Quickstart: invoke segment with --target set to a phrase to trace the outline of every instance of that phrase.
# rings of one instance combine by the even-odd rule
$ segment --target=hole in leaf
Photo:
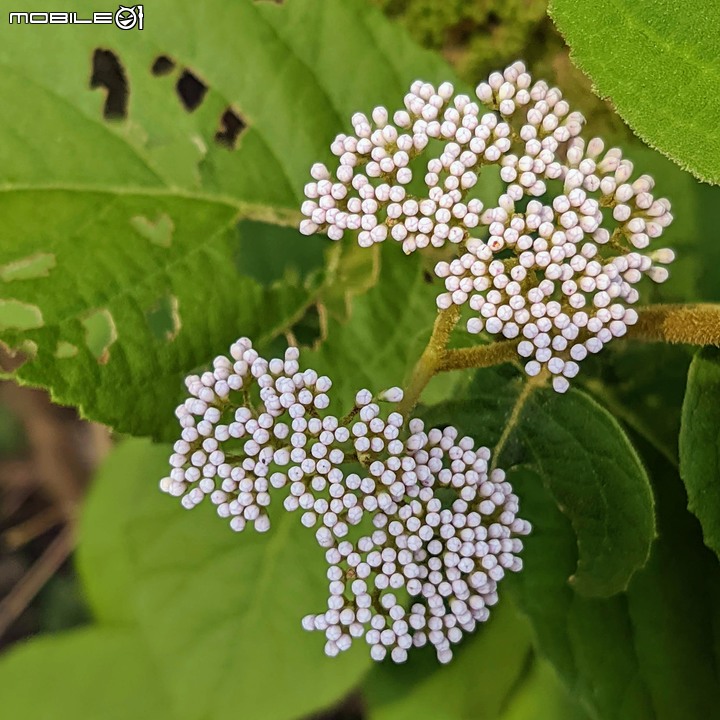
[[[151,67],[151,73],[155,76],[163,76],[171,73],[175,66],[175,62],[170,57],[163,55],[159,55],[154,61]]]
[[[106,92],[106,98],[102,115],[107,119],[121,119],[126,117],[129,91],[126,75],[117,55],[110,50],[96,49],[93,54],[90,84],[90,89],[104,88]]]
[[[23,280],[39,278],[48,276],[51,269],[55,268],[56,262],[55,254],[50,253],[37,253],[9,263],[0,267],[0,279],[6,282],[10,282],[14,280]]]
[[[73,357],[77,355],[78,351],[77,346],[71,343],[62,340],[57,343],[55,354],[55,357],[59,359],[65,359]]]
[[[110,312],[106,309],[101,309],[88,314],[82,321],[86,335],[86,344],[89,350],[100,364],[106,364],[110,357],[109,348],[117,339],[117,332],[114,320]]]
[[[215,135],[215,139],[217,143],[229,149],[234,149],[237,145],[237,139],[247,125],[236,111],[230,107],[225,110],[220,120],[220,128]]]
[[[44,321],[41,310],[35,305],[26,303],[13,299],[2,299],[0,302],[0,330],[28,330],[43,327]]]
[[[0,340],[0,371],[7,373],[14,373],[20,368],[29,360],[36,356],[37,345],[26,338],[15,346],[11,347],[4,342]],[[34,352],[32,346],[35,345]],[[22,348],[27,348],[27,353],[24,349]]]
[[[151,308],[146,313],[146,318],[151,332],[156,339],[164,341],[173,341],[181,329],[181,321],[179,313],[179,306],[178,297],[169,295],[162,298]]]
[[[317,305],[311,305],[298,322],[293,325],[291,329],[292,334],[296,341],[301,346],[314,346],[323,336],[322,320],[320,310]]]
[[[186,69],[183,72],[177,83],[176,87],[178,95],[185,109],[191,112],[198,108],[202,102],[207,92],[208,88],[198,77]]]
[[[161,213],[154,222],[143,216],[134,216],[130,221],[131,226],[141,235],[154,244],[164,248],[169,248],[172,242],[172,238],[174,230],[174,224],[171,218],[165,213]]]

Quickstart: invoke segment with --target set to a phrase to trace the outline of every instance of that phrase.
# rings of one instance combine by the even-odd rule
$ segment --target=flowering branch
[[[629,329],[628,337],[636,340],[665,342],[676,344],[707,345],[720,346],[720,304],[703,304],[693,305],[675,304],[650,306],[640,309],[638,323]],[[504,341],[470,348],[446,350],[436,368],[436,373],[460,369],[483,368],[514,360],[517,353],[517,341]]]
[[[720,305],[706,304],[672,304],[646,307],[640,310],[637,324],[630,329],[629,337],[642,340],[697,345],[707,345],[720,346]]]
[[[468,348],[445,350],[449,336],[456,324],[459,316],[459,307],[452,306],[438,314],[429,343],[415,367],[403,401],[397,410],[407,416],[415,406],[420,395],[432,377],[437,373],[455,370],[484,368],[512,361],[517,357],[518,341],[503,341]],[[720,346],[720,305],[709,304],[689,305],[678,304],[649,306],[639,310],[637,323],[629,330],[628,337],[636,340]]]
[[[169,460],[169,473],[159,481],[161,490],[177,498],[188,511],[207,499],[237,533],[250,526],[260,533],[270,530],[268,507],[276,490],[288,489],[281,503],[287,512],[302,510],[301,525],[315,529],[315,541],[325,552],[328,598],[317,614],[305,615],[302,627],[325,634],[325,654],[333,657],[350,648],[355,639],[365,638],[373,660],[405,663],[410,648],[433,644],[439,662],[446,663],[453,657],[453,646],[490,616],[503,577],[522,568],[523,537],[531,531],[530,523],[518,516],[520,504],[503,470],[492,465],[492,452],[452,426],[426,429],[424,423],[385,408],[403,398],[400,388],[392,387],[375,395],[366,388],[355,393],[355,414],[343,421],[328,411],[332,381],[309,368],[301,373],[298,348],[289,347],[282,358],[261,358],[248,338],[241,338],[230,347],[230,356],[216,356],[211,370],[185,378],[189,396],[175,409],[181,430]],[[457,309],[439,313],[428,348],[412,379],[416,397],[440,360],[459,313]],[[364,466],[360,474],[347,464],[359,462]],[[451,496],[450,508],[442,503]]]

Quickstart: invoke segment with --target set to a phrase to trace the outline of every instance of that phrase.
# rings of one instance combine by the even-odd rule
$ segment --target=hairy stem
[[[635,340],[720,346],[720,304],[677,304],[650,306],[640,309],[638,322],[629,329],[628,337]],[[516,359],[517,341],[503,341],[486,345],[445,351],[435,371],[440,372],[451,370],[488,367]]]
[[[459,318],[460,308],[454,305],[450,308],[439,312],[428,344],[416,365],[402,401],[398,407],[398,412],[408,417],[417,403],[422,392],[432,377],[439,372],[463,369],[483,368],[497,365],[517,359],[517,341],[506,340],[468,348],[447,350],[446,346],[450,335]],[[636,340],[720,346],[720,304],[678,304],[649,306],[639,310],[638,322],[629,329],[628,337]]]
[[[468,348],[449,350],[444,352],[436,371],[440,372],[460,369],[479,368],[489,367],[513,360],[517,357],[517,341],[502,341],[496,343]]]
[[[698,345],[707,345],[720,346],[720,304],[674,304],[664,305],[660,304],[640,309],[638,322],[629,329],[628,337],[639,340]]]
[[[398,406],[397,411],[407,418],[415,407],[422,392],[432,377],[437,373],[446,353],[445,349],[451,333],[460,316],[460,307],[453,304],[450,308],[440,311],[437,315],[429,342],[415,366],[409,383],[405,391],[403,399]]]

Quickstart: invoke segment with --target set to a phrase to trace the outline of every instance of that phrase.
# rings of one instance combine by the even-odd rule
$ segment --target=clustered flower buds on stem
[[[319,162],[311,167],[312,182],[306,184],[300,229],[305,234],[323,232],[336,241],[348,230],[357,231],[357,241],[363,248],[390,239],[400,243],[407,254],[430,246],[455,248],[450,257],[436,264],[435,273],[446,287],[436,300],[440,310],[456,305],[467,307],[466,330],[516,342],[528,376],[547,368],[557,391],[565,392],[587,353],[597,353],[614,337],[622,337],[637,320],[638,284],[644,276],[663,283],[675,254],[668,248],[649,249],[672,220],[669,201],[653,196],[654,180],[646,174],[633,179],[634,167],[618,148],[607,149],[599,137],[585,141],[580,135],[585,121],[581,113],[572,111],[559,90],[542,81],[534,82],[519,61],[476,86],[475,97],[455,93],[451,83],[435,86],[417,80],[404,99],[404,108],[392,112],[377,106],[369,117],[359,112],[352,117],[354,135],[339,134],[330,147],[339,162],[332,170]],[[476,195],[482,167],[497,165],[504,190],[495,203],[486,206]],[[408,188],[416,174],[424,175],[425,194],[417,196]]]
[[[343,419],[329,413],[331,380],[310,369],[300,371],[298,349],[289,347],[283,359],[264,360],[244,337],[230,347],[230,357],[216,357],[212,370],[186,379],[189,398],[175,410],[182,429],[170,459],[171,473],[160,481],[162,491],[181,498],[182,505],[190,510],[208,497],[235,532],[251,524],[261,533],[271,528],[267,510],[273,495],[280,496],[286,511],[302,510],[301,524],[314,530],[318,544],[325,549],[329,595],[326,609],[302,619],[305,629],[325,632],[325,652],[332,657],[351,646],[353,639],[364,637],[375,660],[405,661],[408,649],[431,642],[441,663],[452,659],[452,646],[489,616],[489,608],[497,602],[498,584],[506,572],[522,569],[520,537],[530,532],[530,524],[518,516],[518,500],[501,469],[490,469],[490,451],[451,427],[426,429],[420,419],[407,420],[379,404],[401,402],[403,391],[392,387],[374,398],[370,390],[360,390],[349,413]]]
[[[653,197],[654,181],[645,174],[633,179],[633,164],[598,138],[582,140],[583,116],[571,110],[558,89],[533,81],[519,61],[477,86],[474,98],[454,91],[453,85],[415,82],[396,113],[377,106],[369,118],[360,112],[352,117],[353,135],[338,135],[330,148],[339,161],[332,171],[320,162],[312,166],[300,230],[306,234],[321,232],[338,241],[350,229],[364,248],[391,239],[409,253],[433,246],[447,253],[434,267],[445,288],[437,297],[438,315],[428,346],[420,357],[406,392],[393,387],[376,394],[362,388],[345,416],[330,414],[332,381],[309,368],[301,372],[298,349],[290,347],[283,358],[265,359],[242,337],[204,373],[186,378],[189,397],[175,411],[182,429],[160,487],[191,509],[208,497],[233,530],[270,530],[268,508],[274,495],[288,512],[299,511],[302,525],[313,530],[327,562],[328,606],[301,620],[306,629],[325,633],[325,653],[333,657],[364,637],[373,659],[405,662],[409,648],[432,644],[441,663],[451,660],[453,645],[488,617],[505,572],[521,570],[522,537],[531,531],[503,471],[491,464],[490,451],[451,427],[426,429],[422,420],[408,417],[424,386],[438,369],[447,369],[447,341],[463,310],[467,331],[499,338],[497,359],[518,352],[530,377],[547,370],[558,393],[566,391],[582,360],[636,323],[637,284],[645,277],[663,283],[674,252],[650,247],[672,220],[669,201]],[[497,165],[503,189],[496,201],[485,205],[477,194],[483,166]],[[425,188],[418,196],[411,182],[420,169]]]

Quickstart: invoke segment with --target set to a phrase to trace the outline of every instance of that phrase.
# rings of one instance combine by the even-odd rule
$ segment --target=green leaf
[[[575,531],[543,489],[539,477],[529,469],[517,468],[510,479],[522,501],[523,512],[534,524],[534,533],[526,542],[524,571],[508,580],[515,600],[534,626],[538,650],[554,665],[574,696],[583,700],[602,720],[699,720],[713,716],[720,698],[720,679],[717,668],[720,644],[720,570],[715,557],[703,546],[696,520],[684,510],[685,498],[680,480],[665,458],[643,444],[644,459],[648,462],[658,499],[659,533],[646,566],[634,575],[627,592],[604,600],[583,599],[567,585],[566,578],[577,560]]]
[[[587,720],[587,714],[561,684],[551,665],[545,661],[535,658],[529,673],[513,696],[507,708],[501,716],[502,720]]]
[[[686,487],[690,509],[700,520],[706,545],[720,555],[720,351],[716,348],[705,348],[696,354],[690,367],[682,413],[682,422],[679,442],[680,456],[680,471]]]
[[[301,617],[326,607],[326,586],[323,552],[296,516],[284,512],[277,501],[271,531],[265,535],[249,532],[237,535],[207,506],[188,513],[155,488],[167,465],[168,447],[130,439],[119,446],[108,458],[92,490],[81,522],[78,564],[90,603],[100,623],[135,627],[157,665],[156,677],[165,687],[177,717],[189,720],[236,718],[240,702],[244,715],[271,720],[296,718],[335,702],[355,685],[371,663],[365,647],[359,645],[336,659],[323,654],[323,638],[302,630]],[[233,691],[228,691],[228,679],[232,679]]]
[[[356,298],[348,320],[344,324],[331,317],[328,322],[327,339],[317,351],[303,353],[303,364],[328,374],[333,380],[332,400],[343,414],[352,406],[356,392],[363,387],[375,393],[393,386],[402,386],[429,338],[437,312],[435,301],[437,287],[425,281],[421,260],[413,256],[407,258],[397,246],[388,246],[382,251],[379,281],[372,289]]]
[[[177,718],[168,706],[168,698],[157,678],[157,669],[138,634],[127,630],[96,628],[85,628],[55,635],[46,635],[15,647],[0,660],[0,686],[2,690],[3,710],[8,716],[30,720],[51,720],[58,718],[117,720],[173,720]]]
[[[511,603],[504,599],[491,614],[490,620],[459,646],[451,663],[439,667],[432,648],[415,658],[411,657],[405,666],[380,665],[371,672],[363,686],[371,720],[462,720],[467,717],[476,720],[489,720],[497,717],[522,676],[531,653],[529,631],[526,621],[518,615]]]
[[[696,0],[691,4],[640,0],[630,3],[617,0],[551,0],[549,12],[571,49],[571,58],[591,77],[597,94],[611,100],[621,116],[640,137],[701,179],[716,184],[720,182],[720,138],[715,131],[717,117],[720,113],[720,99],[714,91],[720,77],[720,71],[716,59],[720,50],[720,25],[717,21],[717,3],[713,0]]]
[[[13,348],[22,347],[30,358],[15,374],[20,382],[48,388],[56,402],[78,406],[82,414],[126,432],[167,439],[184,374],[207,362],[243,333],[268,342],[292,325],[314,298],[317,287],[300,276],[264,274],[246,255],[250,237],[241,243],[235,224],[241,218],[294,224],[311,163],[328,159],[330,141],[348,126],[352,112],[382,103],[397,106],[411,81],[420,76],[436,81],[452,75],[440,59],[420,49],[362,0],[296,1],[281,5],[242,0],[231,3],[158,0],[146,8],[144,30],[123,32],[112,26],[12,25],[0,48],[0,92],[6,97],[23,98],[5,111],[0,129],[0,340]],[[289,232],[293,261],[273,255],[279,267],[291,264],[307,269],[317,265],[318,242],[305,240],[294,230]],[[207,88],[197,108],[185,108],[176,89],[191,76]],[[245,125],[232,148],[219,130],[231,110]],[[97,68],[109,62],[128,93],[124,111],[121,88],[106,89]],[[170,72],[156,75],[152,69],[160,55],[172,62]],[[87,0],[72,7],[81,18],[98,9]],[[120,117],[105,119],[106,99]],[[358,28],[348,36],[337,28]]]
[[[677,440],[680,427],[680,415],[667,409],[681,406],[685,389],[685,382],[692,354],[688,347],[658,343],[622,343],[617,347],[610,347],[599,355],[587,359],[582,375],[578,379],[581,385],[601,403],[607,407],[616,418],[653,445],[655,449],[665,455],[671,463],[677,464]]]
[[[589,596],[610,596],[626,588],[634,572],[645,564],[654,534],[653,498],[646,473],[627,437],[613,417],[584,393],[575,389],[563,396],[534,382],[527,382],[510,365],[499,369],[479,371],[466,399],[442,404],[429,409],[425,417],[430,423],[451,422],[484,444],[495,447],[495,462],[504,469],[521,462],[532,465],[576,532],[579,557],[570,579],[577,592]]]
[[[559,511],[553,499],[543,487],[542,479],[534,470],[518,467],[510,473],[510,480],[521,501],[522,514],[533,522],[533,534],[525,542],[523,571],[508,580],[508,591],[512,591],[519,608],[527,615],[533,626],[538,652],[552,663],[574,696],[585,700],[603,720],[630,718],[641,720],[652,718],[650,700],[636,667],[635,653],[630,639],[631,627],[627,615],[625,598],[619,595],[605,600],[585,599],[578,595],[567,582],[568,574],[573,572],[577,562],[577,538],[568,519]]]

